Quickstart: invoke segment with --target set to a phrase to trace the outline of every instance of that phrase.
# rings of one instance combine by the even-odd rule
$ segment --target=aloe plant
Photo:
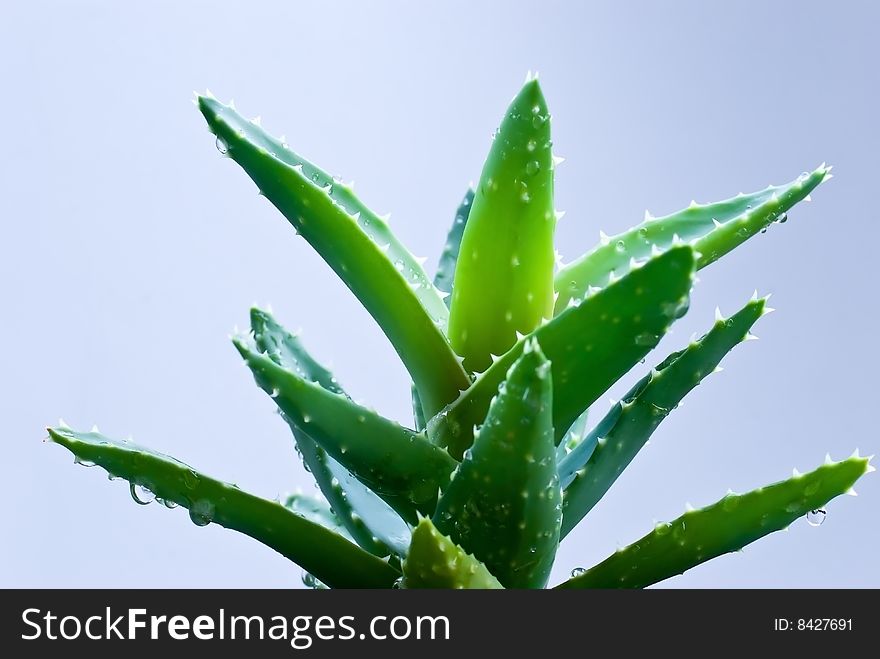
[[[434,278],[392,233],[386,220],[371,211],[342,183],[208,93],[195,99],[222,154],[240,165],[303,238],[324,258],[380,325],[412,377],[413,427],[403,426],[352,400],[336,380],[267,310],[251,309],[251,332],[233,338],[233,344],[290,429],[303,464],[315,478],[322,496],[293,495],[271,502],[203,474],[181,462],[132,443],[60,426],[49,429],[50,439],[73,452],[77,463],[102,466],[112,477],[128,479],[135,501],[185,507],[196,525],[215,523],[253,537],[307,570],[305,582],[314,587],[545,588],[560,542],[595,506],[665,418],[704,379],[770,309],[756,294],[728,319],[718,315],[706,334],[648,369],[633,388],[592,425],[586,414],[623,375],[637,370],[677,318],[686,313],[695,272],[786,216],[831,174],[825,164],[787,184],[645,220],[626,233],[602,239],[594,249],[555,272],[553,182],[557,159],[552,154],[549,113],[537,79],[529,79],[507,109],[475,189],[468,191],[457,212]],[[874,467],[859,454],[742,495],[730,493],[716,503],[656,526],[645,536],[590,569],[576,569],[562,588],[645,587],[741,547],[806,515],[821,515],[828,501],[851,490],[856,480]]]

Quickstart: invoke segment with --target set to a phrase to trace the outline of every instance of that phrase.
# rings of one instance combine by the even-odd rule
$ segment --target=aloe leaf
[[[550,374],[550,365],[535,339],[530,339],[524,347],[524,351],[511,368],[469,450],[440,499],[433,520],[439,531],[480,559],[504,586],[510,588],[540,588],[545,587],[558,545],[561,520],[561,494],[556,467],[552,412],[553,383]]]
[[[446,242],[440,257],[437,271],[434,278],[434,284],[444,297],[447,308],[451,301],[451,294],[453,290],[455,269],[460,249],[462,236],[468,219],[474,196],[475,191],[469,187],[456,212],[453,223],[448,232]],[[417,388],[413,385],[411,389],[413,416],[416,429],[420,431],[424,429],[426,425],[425,414]]]
[[[356,588],[389,588],[400,575],[389,564],[319,524],[289,510],[279,503],[266,500],[198,472],[178,460],[130,442],[114,440],[95,432],[83,433],[60,427],[49,429],[50,439],[70,450],[80,463],[100,465],[112,476],[127,479],[132,485],[147,489],[169,506],[176,504],[187,508],[194,523],[202,527],[212,522],[248,535],[283,555],[331,587]]]
[[[426,421],[423,409],[417,388],[413,384],[411,387],[411,402],[413,414],[413,420],[416,430],[420,432],[426,428]]]
[[[772,532],[786,528],[794,521],[812,511],[823,508],[831,499],[848,492],[862,475],[875,469],[869,463],[870,458],[854,456],[840,462],[826,461],[825,465],[807,474],[796,474],[791,478],[741,495],[732,493],[709,507],[689,511],[672,522],[658,524],[653,531],[631,545],[621,549],[605,560],[582,574],[561,584],[559,588],[642,588],[679,574],[699,564],[721,555],[738,550]]]
[[[329,503],[322,499],[300,493],[287,494],[282,500],[284,507],[298,515],[331,531],[353,542],[354,539],[332,510]]]
[[[540,327],[531,335],[537,338],[552,367],[554,393],[553,404],[553,424],[558,442],[579,416],[606,390],[654,347],[672,323],[686,308],[694,270],[694,255],[691,247],[681,246],[666,252],[627,274],[624,278],[593,293]],[[473,427],[483,422],[491,400],[512,364],[522,352],[525,338],[501,357],[458,399],[428,422],[428,432],[433,441],[445,448],[458,460],[473,441]]]
[[[449,312],[439,292],[433,285],[420,264],[394,236],[386,222],[359,201],[350,187],[337,181],[229,107],[212,98],[199,96],[198,105],[223,152],[237,162],[255,182],[264,196],[271,201],[342,279],[379,324],[397,351],[418,388],[428,413],[432,414],[456,397],[470,383],[444,335]]]
[[[691,343],[687,348],[668,357],[616,404],[584,441],[559,463],[559,471],[564,493],[562,537],[566,536],[589,512],[604,495],[645,444],[662,421],[701,380],[716,369],[723,356],[749,336],[749,330],[764,313],[766,299],[755,298],[729,319],[718,318],[712,329],[700,339]]]
[[[426,514],[433,509],[439,488],[447,482],[455,462],[444,450],[429,442],[423,434],[418,434],[355,403],[341,394],[336,394],[279,365],[268,356],[259,353],[239,339],[234,339],[234,343],[253,373],[258,385],[270,394],[282,412],[298,427],[304,429],[315,442],[411,523],[416,523],[416,510]]]
[[[475,191],[469,187],[456,212],[453,223],[448,232],[446,242],[440,257],[437,270],[433,281],[434,285],[442,293],[446,293],[445,301],[448,307],[451,302],[451,295],[454,289],[454,281],[456,265],[460,251],[462,238],[474,199]]]
[[[454,350],[463,357],[466,371],[482,371],[491,364],[491,355],[501,355],[517,342],[517,332],[528,333],[552,315],[554,255],[553,238],[556,220],[553,204],[553,162],[551,150],[549,113],[537,80],[529,80],[512,102],[495,136],[479,182],[461,244],[461,252],[457,261],[450,313],[448,334]]]
[[[561,461],[583,441],[588,436],[589,408],[579,416],[569,428],[557,447],[557,464]]]
[[[687,208],[666,216],[655,218],[646,215],[645,221],[630,230],[612,237],[603,236],[599,244],[589,252],[559,270],[555,278],[555,288],[558,294],[555,309],[557,314],[565,310],[570,300],[581,298],[590,286],[603,286],[612,273],[619,278],[631,268],[631,261],[647,258],[654,253],[668,249],[680,240],[692,244],[699,255],[698,269],[710,264],[767,227],[774,222],[784,222],[790,209],[809,195],[829,174],[830,168],[823,165],[811,173],[805,173],[790,183],[779,186],[770,186],[761,191],[705,205],[693,203]]]
[[[411,589],[499,589],[503,587],[489,571],[484,564],[438,531],[429,519],[423,518],[413,531],[409,552],[403,564],[403,587]]]
[[[343,466],[323,450],[307,432],[282,413],[291,429],[304,464],[311,473],[338,518],[358,544],[378,556],[386,556],[392,551],[399,554],[405,553],[410,537],[409,527],[389,505],[358,480]],[[251,324],[256,348],[285,369],[296,372],[306,379],[311,380],[328,391],[341,395],[345,393],[331,372],[315,360],[307,351],[299,339],[284,328],[266,311],[254,307],[251,311]]]

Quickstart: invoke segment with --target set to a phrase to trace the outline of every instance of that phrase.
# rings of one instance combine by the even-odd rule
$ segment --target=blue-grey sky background
[[[652,441],[559,553],[554,582],[577,566],[588,566],[692,504],[698,505],[817,466],[828,451],[836,458],[880,449],[876,428],[878,179],[878,8],[872,2],[250,2],[4,2],[0,14],[2,158],[0,162],[0,301],[0,418],[3,424],[3,537],[0,543],[0,586],[280,586],[300,586],[300,569],[255,541],[213,525],[197,529],[183,511],[134,505],[123,482],[109,482],[100,470],[75,467],[67,450],[40,442],[60,415],[71,425],[134,438],[263,496],[312,485],[296,459],[289,433],[226,339],[234,325],[246,326],[249,305],[271,303],[282,322],[304,330],[304,340],[355,396],[400,421],[409,421],[408,376],[368,314],[231,160],[221,158],[190,99],[206,87],[286,138],[299,151],[345,179],[355,179],[360,196],[379,212],[390,212],[399,236],[433,268],[457,203],[468,183],[478,177],[495,126],[528,70],[538,70],[553,116],[555,150],[568,160],[557,170],[557,206],[568,213],[559,225],[558,247],[568,261],[594,244],[600,229],[612,234],[640,221],[647,207],[654,215],[787,181],[827,160],[836,176],[779,225],[701,273],[691,310],[651,358],[656,361],[711,324],[716,304],[730,314],[757,290],[771,293],[778,312],[759,321],[759,341],[741,345],[659,430]],[[857,486],[861,496],[834,500],[820,529],[803,522],[663,584],[672,587],[880,587],[880,481],[875,474]]]

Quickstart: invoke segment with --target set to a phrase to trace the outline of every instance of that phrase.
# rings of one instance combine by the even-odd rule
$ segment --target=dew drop
[[[316,577],[307,571],[303,571],[301,576],[302,582],[306,587],[311,589],[315,589],[319,588],[319,582]]]
[[[774,220],[777,223],[782,224],[786,222],[787,222],[788,218],[787,213],[783,212]]]
[[[532,153],[535,149],[537,145],[535,140],[534,139],[530,139],[527,143],[527,150]]]
[[[626,250],[626,245],[624,241],[622,240],[618,240],[615,245],[615,248],[618,253],[624,253]]]
[[[527,175],[532,176],[538,173],[540,169],[540,163],[536,160],[532,160],[527,163],[526,167],[526,171]]]
[[[220,153],[224,155],[228,153],[229,148],[227,143],[221,136],[217,136],[215,141],[215,145],[217,149]]]
[[[85,467],[92,467],[96,466],[96,463],[92,461],[82,459],[78,456],[74,456],[74,464],[76,464]]]
[[[398,577],[392,585],[393,590],[394,589],[402,589],[403,587],[403,577]]]
[[[810,511],[806,515],[806,519],[809,524],[814,527],[821,526],[824,522],[826,518],[827,514],[826,510],[822,508],[818,508]]]
[[[582,567],[574,567],[576,568],[572,569],[570,574],[572,578],[575,578],[580,576],[586,573],[586,569]]]
[[[140,505],[147,505],[152,502],[156,498],[154,493],[148,488],[140,484],[134,483],[130,483],[130,493],[134,502]]]
[[[215,510],[214,504],[207,500],[195,501],[189,511],[190,518],[194,525],[201,527],[206,526],[212,522],[214,518]]]

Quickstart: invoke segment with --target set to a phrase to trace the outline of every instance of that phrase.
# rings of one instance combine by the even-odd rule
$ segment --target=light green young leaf
[[[538,83],[536,79],[527,82],[511,103],[494,138],[476,192],[461,244],[461,251],[456,265],[448,334],[454,350],[464,358],[464,366],[469,372],[485,370],[491,363],[491,355],[501,355],[517,342],[517,332],[528,333],[552,315],[554,255],[553,238],[556,220],[553,202],[553,162],[551,150],[549,113]]]

